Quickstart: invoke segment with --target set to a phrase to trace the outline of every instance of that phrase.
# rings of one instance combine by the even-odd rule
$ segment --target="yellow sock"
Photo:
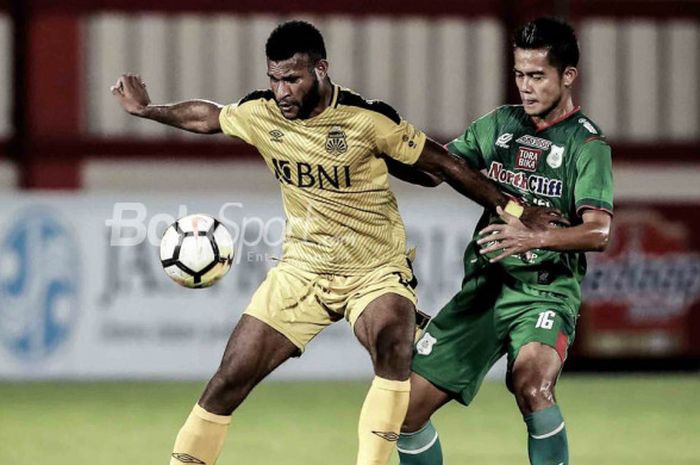
[[[226,433],[231,421],[231,416],[216,415],[208,412],[196,404],[177,436],[170,461],[170,465],[192,464],[197,465],[214,465],[222,449]]]
[[[380,377],[375,377],[367,395],[361,411],[358,428],[359,442],[357,465],[386,465],[399,437],[399,432],[408,408],[410,389],[410,380],[396,381],[384,379]]]

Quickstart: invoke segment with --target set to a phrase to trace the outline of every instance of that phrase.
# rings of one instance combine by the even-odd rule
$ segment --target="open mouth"
[[[291,110],[291,109],[295,107],[295,105],[291,103],[282,102],[278,104],[278,105],[281,110],[286,112]]]

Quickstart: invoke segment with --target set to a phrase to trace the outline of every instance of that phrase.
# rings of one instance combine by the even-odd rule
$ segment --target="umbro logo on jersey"
[[[396,432],[391,432],[371,431],[373,432],[372,433],[390,442],[394,442],[399,440],[399,436]]]
[[[348,148],[347,142],[346,135],[342,129],[338,125],[331,128],[328,134],[325,146],[326,150],[329,154],[342,154],[346,152]]]
[[[185,453],[172,453],[172,457],[183,463],[190,464],[205,465],[205,462],[197,458]]]
[[[502,133],[497,139],[495,143],[496,146],[503,148],[509,148],[508,142],[509,143],[512,139],[514,134],[510,133]]]
[[[278,129],[274,129],[274,130],[269,131],[270,139],[272,142],[276,142],[280,143],[283,142],[282,137],[284,136],[283,132]]]
[[[541,138],[530,135],[524,135],[516,140],[517,143],[531,147],[536,148],[543,150],[549,149],[552,144],[552,142],[546,139]]]

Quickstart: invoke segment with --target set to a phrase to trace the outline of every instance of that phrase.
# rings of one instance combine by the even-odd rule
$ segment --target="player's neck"
[[[532,116],[531,119],[534,125],[540,130],[551,126],[561,121],[577,109],[574,105],[571,96],[566,97],[568,98],[563,98],[557,106],[543,116]]]
[[[327,108],[331,105],[333,97],[334,87],[332,83],[327,76],[324,80],[319,83],[319,102],[315,108],[310,112],[308,118],[312,118],[320,114]]]

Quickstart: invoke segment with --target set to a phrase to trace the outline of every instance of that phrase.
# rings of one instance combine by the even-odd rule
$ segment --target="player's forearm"
[[[544,249],[562,252],[604,251],[608,245],[609,237],[609,229],[606,225],[594,223],[584,223],[580,225],[568,228],[552,228],[535,233],[534,248]]]
[[[219,120],[219,115],[222,107],[216,103],[204,100],[190,100],[173,104],[163,105],[147,105],[136,115],[138,116],[149,119],[181,129],[202,134],[211,134],[221,132]]]
[[[414,167],[432,175],[449,184],[457,191],[481,205],[494,211],[497,206],[505,206],[509,198],[499,190],[497,186],[480,172],[467,163],[464,159],[457,157],[449,153],[444,147],[428,138],[422,153]]]
[[[453,155],[449,154],[453,161],[446,163],[437,175],[460,193],[486,208],[493,210],[498,206],[504,207],[507,203],[509,199],[496,185],[479,171],[474,168],[464,160]]]

